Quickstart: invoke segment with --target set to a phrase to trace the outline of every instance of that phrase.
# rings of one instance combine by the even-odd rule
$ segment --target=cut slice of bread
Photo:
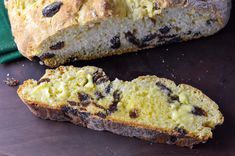
[[[5,3],[8,10],[9,17],[13,34],[19,50],[24,56],[30,59],[38,57],[47,65],[51,67],[56,67],[70,60],[86,60],[93,59],[135,51],[169,43],[185,41],[211,35],[219,31],[227,24],[230,14],[231,4],[231,0],[61,0],[57,1],[53,0],[7,0]]]
[[[124,81],[117,79],[111,81],[100,68],[89,66],[78,68],[71,66],[62,66],[54,70],[46,70],[45,75],[39,81],[31,80],[27,80],[18,88],[18,95],[35,115],[41,118],[60,121],[67,121],[92,129],[102,131],[103,130],[126,136],[135,137],[153,142],[173,144],[190,147],[201,142],[206,142],[209,138],[213,138],[211,130],[217,125],[223,124],[224,117],[218,109],[218,105],[200,91],[188,85],[183,84],[177,85],[172,81],[154,76],[142,76],[130,81]]]

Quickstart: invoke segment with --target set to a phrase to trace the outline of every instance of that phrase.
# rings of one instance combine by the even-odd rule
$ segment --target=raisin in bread
[[[169,43],[184,41],[214,34],[225,26],[229,18],[231,4],[231,0],[87,0],[20,0],[7,0],[5,2],[9,15],[13,34],[18,47],[21,53],[28,58],[31,59],[38,56],[47,66],[54,67],[63,64],[70,60],[85,60],[94,59],[106,56],[125,53]]]
[[[38,81],[32,80],[27,80],[18,88],[18,95],[35,115],[41,118],[60,121],[67,121],[92,129],[102,131],[103,130],[126,136],[135,137],[153,142],[173,144],[190,147],[201,142],[206,142],[209,138],[213,138],[211,130],[217,125],[222,124],[224,119],[221,113],[218,109],[218,105],[200,91],[188,85],[183,84],[177,85],[172,81],[154,76],[142,76],[130,81],[124,81],[117,79],[110,81],[103,71],[99,68],[89,66],[81,68],[77,68],[72,66],[62,66],[54,70],[46,70],[46,74]]]

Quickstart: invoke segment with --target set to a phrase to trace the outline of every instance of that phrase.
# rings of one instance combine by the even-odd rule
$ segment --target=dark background
[[[19,79],[21,83],[25,80],[31,78],[38,79],[44,74],[45,67],[40,65],[36,62],[31,62],[25,59],[22,59],[16,62],[3,65],[0,65],[0,155],[74,155],[93,156],[97,155],[104,156],[121,156],[126,155],[130,156],[173,155],[223,155],[230,156],[235,155],[235,71],[235,11],[233,10],[229,23],[226,28],[215,35],[210,37],[172,45],[159,47],[154,49],[146,50],[144,52],[134,53],[100,59],[92,61],[80,61],[74,65],[78,66],[93,65],[103,68],[112,79],[116,77],[125,80],[130,80],[141,75],[154,74],[160,77],[165,77],[173,80],[177,83],[187,83],[202,90],[206,94],[219,104],[221,110],[225,118],[225,122],[222,126],[218,126],[214,131],[214,138],[206,143],[198,145],[193,149],[182,148],[170,145],[158,144],[154,144],[133,138],[124,137],[115,135],[108,132],[99,132],[76,126],[69,123],[64,123],[42,120],[34,117],[25,105],[21,102],[16,93],[17,86],[12,88],[3,83],[9,73],[11,77]]]

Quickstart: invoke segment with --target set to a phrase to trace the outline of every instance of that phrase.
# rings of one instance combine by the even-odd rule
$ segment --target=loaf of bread
[[[51,67],[55,67],[72,60],[86,60],[99,58],[107,56],[136,51],[164,44],[183,41],[211,35],[223,28],[226,24],[229,18],[231,4],[231,0],[7,0],[5,3],[8,10],[12,31],[19,50],[26,57],[30,59],[38,57],[47,65]]]
[[[72,66],[62,66],[54,70],[46,70],[45,74],[39,81],[31,80],[27,80],[18,88],[18,95],[35,115],[43,119],[47,119],[59,121],[67,121],[92,129],[102,131],[109,131],[121,135],[135,137],[153,142],[161,143],[174,144],[181,146],[191,147],[195,144],[206,142],[209,138],[213,138],[211,130],[217,125],[223,124],[224,117],[218,109],[218,105],[200,91],[188,85],[183,84],[177,85],[172,81],[154,76],[142,76],[130,81],[124,81],[117,79],[110,81],[104,72],[99,68],[89,66],[81,68],[77,68]]]

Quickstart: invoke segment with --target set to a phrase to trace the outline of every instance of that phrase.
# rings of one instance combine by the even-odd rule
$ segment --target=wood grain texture
[[[101,59],[93,61],[84,61],[73,64],[79,66],[92,65],[100,67],[112,78],[116,77],[126,80],[130,80],[140,75],[153,74],[171,79],[179,83],[188,83],[202,90],[220,105],[221,110],[225,117],[225,123],[214,130],[214,138],[205,144],[198,145],[193,149],[182,148],[174,146],[159,144],[154,144],[136,139],[114,135],[110,133],[94,131],[67,123],[63,123],[41,120],[33,116],[26,106],[21,102],[16,93],[16,88],[12,88],[5,85],[2,80],[6,79],[8,72],[13,77],[18,78],[21,82],[26,79],[33,78],[37,79],[41,77],[44,72],[44,67],[35,62],[33,63],[24,59],[14,63],[4,65],[0,65],[0,155],[47,155],[74,155],[93,156],[97,155],[104,156],[121,156],[126,155],[130,156],[175,155],[221,155],[232,156],[235,152],[235,137],[234,133],[235,129],[235,104],[235,95],[235,51],[235,11],[233,11],[231,20],[225,29],[214,36],[207,38],[189,42],[161,47],[149,50],[143,53],[134,54],[129,54]]]

